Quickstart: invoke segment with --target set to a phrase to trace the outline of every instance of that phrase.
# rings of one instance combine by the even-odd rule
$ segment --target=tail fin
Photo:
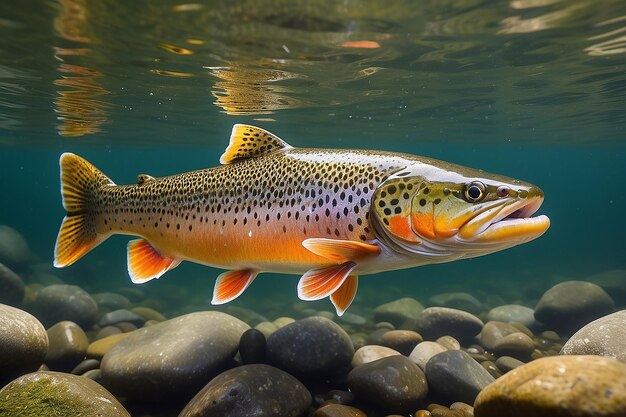
[[[107,236],[97,235],[94,209],[98,202],[96,192],[101,187],[115,184],[100,171],[84,159],[71,153],[65,153],[60,156],[61,180],[61,190],[63,206],[68,213],[63,220],[56,242],[54,266],[59,268],[69,266],[106,239]]]

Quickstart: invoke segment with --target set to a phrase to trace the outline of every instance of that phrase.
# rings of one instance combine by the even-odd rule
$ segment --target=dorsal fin
[[[220,158],[220,163],[225,164],[233,163],[244,159],[256,157],[281,150],[291,149],[291,146],[275,135],[263,129],[254,126],[242,124],[235,124],[233,127],[229,145]]]
[[[138,185],[142,185],[150,181],[154,181],[155,179],[155,178],[147,174],[138,174],[137,179],[137,181]]]

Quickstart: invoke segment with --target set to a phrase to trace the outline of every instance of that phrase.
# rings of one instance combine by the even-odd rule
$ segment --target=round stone
[[[276,331],[267,339],[266,356],[269,363],[294,375],[323,377],[338,373],[349,366],[354,354],[354,349],[349,336],[341,327],[332,321],[321,317],[310,317],[287,325]]]
[[[192,392],[194,388],[199,389],[206,380],[207,376],[216,371],[236,354],[242,334],[250,327],[235,317],[219,312],[205,311],[185,315],[122,335],[126,337],[105,354],[102,360],[101,367],[103,381],[114,393],[131,398],[140,398],[144,400],[158,398],[163,399],[183,392]]]
[[[429,386],[433,394],[445,403],[450,403],[458,401],[464,402],[468,404],[473,404],[476,397],[480,391],[494,380],[493,376],[470,356],[467,352],[456,350],[451,350],[440,353],[431,358],[427,363],[425,372]]]
[[[72,321],[84,329],[90,329],[96,320],[98,312],[98,307],[96,302],[89,294],[79,287],[74,285],[52,285],[42,289],[37,295],[36,304],[36,308],[43,323],[48,326],[64,320]]]
[[[265,321],[258,323],[254,328],[264,334],[265,337],[267,338],[273,334],[279,328],[273,322]]]
[[[131,323],[137,327],[143,326],[145,319],[139,315],[131,311],[124,309],[120,309],[109,312],[103,315],[97,324],[102,327],[113,325],[124,322]]]
[[[30,251],[27,243],[21,234],[11,227],[4,225],[0,225],[0,263],[4,264],[11,268],[22,266],[27,263],[30,257]]]
[[[447,350],[447,348],[435,342],[430,341],[426,341],[418,344],[410,354],[409,359],[416,363],[422,370],[425,370],[427,362],[434,356]]]
[[[47,330],[49,341],[49,349],[45,358],[45,362],[49,369],[57,371],[61,371],[68,372],[81,362],[85,357],[89,342],[85,333],[77,324],[70,321],[63,321],[56,324]]]
[[[100,312],[105,312],[112,311],[120,309],[127,309],[131,307],[131,303],[128,298],[122,295],[117,293],[107,292],[92,294],[92,298],[97,302]]]
[[[48,337],[44,327],[34,316],[20,309],[6,305],[0,303],[0,386],[18,376],[38,369],[44,361],[49,345]]]
[[[451,350],[459,350],[461,347],[460,343],[456,339],[451,336],[442,336],[437,339],[436,342],[437,343],[445,347],[446,349]]]
[[[99,369],[100,365],[100,361],[95,359],[86,359],[80,363],[74,368],[72,369],[71,374],[77,375],[81,375],[85,373],[90,370]]]
[[[535,308],[534,315],[537,320],[549,327],[560,332],[571,334],[590,322],[613,311],[614,303],[610,296],[599,286],[590,282],[578,281],[568,281],[557,284],[545,292]]]
[[[470,294],[463,292],[452,292],[448,293],[443,293],[435,295],[429,298],[429,305],[452,308],[462,310],[474,314],[480,314],[483,310],[483,306],[480,301]]]
[[[218,416],[241,417],[299,417],[305,414],[311,402],[311,395],[304,385],[292,376],[276,368],[261,364],[252,364],[235,368],[222,373],[213,379],[191,400],[179,415],[179,417],[203,417]]]
[[[518,367],[509,372],[484,389],[478,396],[475,403],[475,417],[500,417],[505,415],[512,417],[545,416],[614,417],[626,415],[626,365],[614,359],[596,356],[553,356],[539,359]]]
[[[21,306],[25,293],[25,284],[19,276],[6,266],[0,263],[0,303],[15,306]]]
[[[353,369],[348,375],[348,385],[357,398],[377,406],[387,413],[404,413],[413,412],[427,395],[428,387],[423,371],[414,363],[406,357],[400,355],[396,355],[380,359],[376,361],[364,364]]]
[[[123,333],[121,329],[115,326],[106,326],[99,330],[94,339],[97,340],[113,335]]]
[[[113,334],[94,341],[88,346],[86,355],[87,357],[100,360],[107,353],[115,346],[124,339],[130,335],[130,333],[116,333],[118,334]]]
[[[367,415],[362,411],[354,407],[338,404],[328,404],[324,406],[319,408],[313,415],[313,417],[367,417]]]
[[[351,325],[358,326],[363,326],[367,324],[367,319],[359,315],[349,312],[343,312],[345,313],[341,316],[337,318],[339,322]]]
[[[512,357],[506,356],[502,356],[496,360],[496,366],[504,373],[508,372],[520,366],[524,365],[524,362]]]
[[[525,306],[513,304],[501,305],[490,310],[487,315],[487,321],[499,321],[507,323],[514,322],[522,323],[525,326],[529,328],[537,328],[538,324],[534,316],[534,310]]]
[[[396,355],[400,355],[400,352],[387,347],[375,345],[367,345],[358,349],[355,353],[352,359],[351,364],[353,368],[361,365],[375,361],[382,358],[391,356]]]
[[[483,326],[483,322],[477,317],[467,312],[456,309],[441,307],[431,307],[422,311],[417,319],[417,330],[425,339],[434,340],[442,336],[449,335],[462,342],[470,340],[480,332]]]
[[[110,417],[131,417],[115,397],[99,384],[90,379],[80,376],[56,372],[35,372],[20,377],[0,390],[0,416],[36,417],[49,416],[87,416]]]
[[[295,322],[295,319],[294,319],[290,317],[280,317],[276,319],[273,322],[276,326],[278,328],[284,327],[286,325]]]
[[[409,320],[414,322],[417,318],[418,314],[424,309],[423,305],[413,298],[407,297],[380,305],[374,309],[374,319],[376,322],[387,321],[392,323],[396,326],[399,326]]]
[[[265,360],[266,338],[264,334],[257,329],[248,329],[242,334],[239,345],[239,353],[244,364],[248,364],[263,363]]]
[[[152,320],[154,321],[161,322],[167,320],[165,316],[153,308],[142,306],[131,308],[130,311],[138,315],[144,319],[144,321],[148,321]]]
[[[588,324],[576,332],[563,346],[560,352],[563,355],[596,355],[612,357],[626,363],[626,310],[622,310],[598,319]]]
[[[423,341],[422,337],[418,332],[407,330],[390,330],[382,335],[383,344],[388,347],[397,351],[406,356],[410,354],[417,344]]]

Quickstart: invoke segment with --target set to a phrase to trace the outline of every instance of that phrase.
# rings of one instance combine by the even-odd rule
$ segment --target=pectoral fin
[[[243,270],[228,271],[218,276],[214,289],[213,298],[210,304],[217,305],[226,303],[233,300],[243,293],[247,287],[251,284],[259,272],[247,269]]]
[[[350,306],[354,299],[357,291],[358,285],[358,275],[349,275],[338,289],[330,295],[331,301],[335,307],[338,316],[342,316],[349,306]]]
[[[311,238],[303,241],[302,245],[311,252],[328,259],[339,262],[352,261],[366,257],[376,255],[380,253],[380,246],[356,241],[321,238]]]
[[[349,275],[356,266],[356,263],[349,261],[341,264],[319,269],[312,269],[303,275],[298,284],[297,290],[299,298],[305,301],[312,301],[321,299],[329,296],[339,289]]]
[[[180,260],[166,257],[162,255],[145,239],[136,239],[128,242],[127,249],[128,271],[133,283],[143,283],[155,278],[158,278],[166,272],[174,268],[180,264]]]

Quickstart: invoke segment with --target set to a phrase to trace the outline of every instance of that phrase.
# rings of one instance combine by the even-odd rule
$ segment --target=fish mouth
[[[544,215],[532,217],[539,209],[543,201],[543,195],[539,194],[524,199],[507,202],[486,209],[478,213],[461,227],[457,235],[457,239],[473,243],[500,244],[510,243],[515,244],[526,242],[542,235],[550,227],[550,219]]]

